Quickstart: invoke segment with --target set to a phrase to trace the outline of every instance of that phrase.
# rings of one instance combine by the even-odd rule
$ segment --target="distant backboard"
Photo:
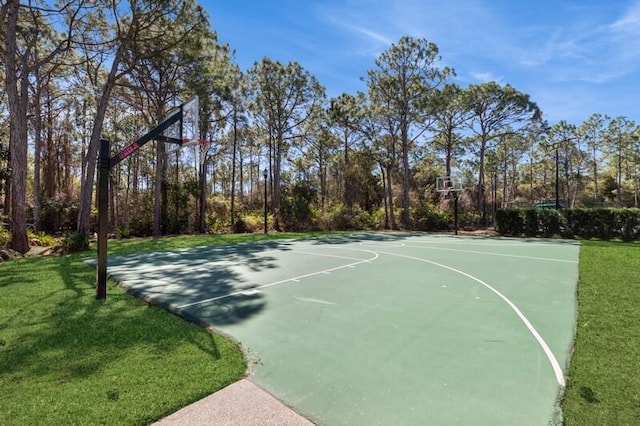
[[[447,195],[452,192],[458,192],[462,191],[462,187],[460,179],[456,176],[442,176],[436,178],[436,191],[443,194]]]
[[[200,138],[199,131],[199,101],[197,95],[193,99],[186,103],[172,109],[167,113],[166,118],[169,118],[174,115],[181,114],[181,118],[165,130],[162,134],[167,142],[177,143],[180,146]]]

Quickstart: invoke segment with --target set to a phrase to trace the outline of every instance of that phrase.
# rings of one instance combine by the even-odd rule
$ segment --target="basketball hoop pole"
[[[96,299],[106,299],[107,263],[107,239],[108,217],[108,179],[110,167],[110,141],[106,139],[100,139],[98,162],[98,245],[98,252],[96,276]]]
[[[108,227],[109,173],[112,168],[135,152],[151,140],[155,140],[183,145],[182,128],[184,109],[181,104],[178,112],[172,115],[139,139],[114,156],[110,157],[110,140],[100,138],[97,169],[98,173],[98,186],[97,190],[98,202],[98,247],[96,271],[96,299],[106,299],[107,267],[107,249]],[[176,122],[180,122],[180,139],[164,136],[163,132]],[[197,96],[194,101],[197,109]]]
[[[458,198],[457,191],[451,191],[453,192],[454,206],[454,235],[458,235]]]

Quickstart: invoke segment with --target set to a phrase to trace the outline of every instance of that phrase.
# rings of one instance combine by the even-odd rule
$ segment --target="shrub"
[[[292,230],[300,230],[304,231],[312,228],[314,220],[314,212],[312,207],[317,201],[317,190],[305,182],[298,182],[290,188],[288,187],[283,188],[280,209],[281,217],[287,229]]]
[[[255,227],[249,222],[242,219],[239,219],[233,224],[232,229],[233,233],[252,233],[255,231]]]
[[[519,214],[519,210],[513,209],[499,209],[496,213],[496,231],[501,234],[509,236],[519,236],[523,234],[523,221],[521,215]]]
[[[120,225],[116,227],[116,232],[115,232],[117,240],[118,239],[127,239],[131,237],[131,230],[128,225]]]
[[[565,218],[560,211],[553,209],[547,209],[545,210],[541,210],[537,212],[538,222],[538,228],[541,235],[545,237],[550,237],[563,234],[567,223]]]
[[[446,212],[431,205],[425,204],[413,212],[415,230],[422,231],[438,231],[449,230],[453,225],[454,218]]]
[[[53,198],[49,199],[46,199],[41,202],[41,207],[40,226],[43,231],[51,234],[70,230],[74,228],[76,223],[76,219],[78,215],[78,206],[72,203],[68,202],[61,198]]]
[[[29,240],[34,241],[32,240],[38,241],[40,245],[50,247],[56,245],[57,241],[55,237],[48,235],[42,231],[35,233],[28,229],[27,233]]]
[[[623,241],[632,241],[640,238],[640,209],[634,208],[632,209],[619,209],[614,212],[614,221],[616,229]]]
[[[640,238],[640,209],[624,209],[596,208],[589,209],[547,210],[536,211],[532,209],[510,209],[498,210],[496,217],[496,230],[503,235],[516,236],[524,234],[531,236],[542,236],[549,237],[557,235],[567,238],[579,237],[587,239],[596,238],[607,240],[614,238],[620,238],[624,241],[632,241]]]
[[[360,230],[364,230],[377,229],[379,226],[377,215],[373,212],[369,212],[365,210],[358,210],[353,217],[353,224],[356,229]]]
[[[538,235],[538,214],[537,210],[528,208],[530,209],[518,209],[518,214],[520,215],[522,222],[522,233],[526,236],[533,237]]]
[[[85,251],[89,249],[89,237],[87,233],[81,232],[67,232],[63,239],[63,249],[66,254],[78,252]]]
[[[9,231],[1,224],[0,225],[0,247],[2,247],[6,246],[9,241],[11,237],[11,235]]]

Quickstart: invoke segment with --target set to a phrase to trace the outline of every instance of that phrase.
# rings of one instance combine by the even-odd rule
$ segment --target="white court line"
[[[380,247],[389,248],[404,247],[406,243],[375,243],[363,242],[359,242],[359,245],[363,246],[372,247]]]
[[[480,279],[462,271],[449,266],[445,265],[425,259],[416,257],[386,252],[380,252],[380,254],[384,254],[392,256],[402,257],[427,263],[458,273],[479,283],[500,297],[504,302],[508,304],[525,325],[529,331],[534,337],[543,350],[553,369],[557,382],[561,387],[565,387],[565,380],[562,369],[559,363],[548,345],[532,324],[513,302],[496,289]]]
[[[472,237],[459,237],[443,236],[439,237],[433,236],[428,237],[423,237],[423,241],[410,241],[414,243],[425,244],[450,244],[454,245],[465,244],[470,244],[476,246],[524,247],[535,246],[547,246],[557,244],[552,241],[544,242],[528,242],[524,243],[515,239],[508,239],[498,240],[495,242],[481,242],[484,240]],[[571,242],[567,245],[580,245],[577,243]]]
[[[350,260],[361,260],[363,259],[350,257],[342,256],[327,254],[323,254],[319,253],[309,252],[298,250],[294,250],[291,252],[296,253],[307,254],[316,256],[336,258]],[[335,247],[329,247],[332,249]],[[357,250],[359,249],[355,249],[353,250]]]
[[[465,253],[479,254],[492,256],[505,257],[517,258],[533,260],[537,260],[554,262],[567,263],[577,264],[579,261],[571,260],[560,259],[537,257],[533,256],[515,255],[498,253],[467,250],[449,248],[439,247],[417,246],[408,245],[407,247],[425,249],[429,249],[441,251],[451,251]]]
[[[327,274],[342,269],[355,266],[359,264],[372,262],[379,257],[378,253],[368,250],[359,250],[365,252],[372,253],[374,256],[368,259],[360,260],[356,262],[324,270],[298,276],[266,284],[253,288],[254,290],[258,290],[269,287],[288,282],[299,282],[301,279],[321,274]],[[246,289],[220,296],[186,304],[177,307],[177,309],[185,308],[197,305],[215,301],[238,295],[241,295],[248,290]],[[344,258],[348,260],[355,260],[352,258]],[[358,249],[350,249],[354,251]]]

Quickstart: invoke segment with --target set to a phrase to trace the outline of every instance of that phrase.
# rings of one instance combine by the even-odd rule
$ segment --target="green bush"
[[[75,227],[78,214],[78,205],[66,201],[60,198],[52,198],[50,199],[44,199],[41,203],[40,222],[40,226],[43,231],[52,234],[59,233],[62,231],[69,231]]]
[[[518,209],[499,209],[496,213],[496,231],[502,235],[511,236],[519,236],[523,234],[524,224]]]
[[[590,209],[537,210],[531,209],[506,209],[498,210],[496,217],[496,229],[500,234],[510,236],[517,236],[521,235],[551,237],[557,235],[567,238],[577,237],[586,239],[597,238],[604,240],[619,238],[626,242],[640,239],[640,209],[624,209],[596,208]]]
[[[353,217],[353,224],[355,228],[361,230],[365,230],[378,229],[379,225],[377,214],[374,212],[367,212],[369,211],[359,209]]]
[[[129,226],[127,225],[120,225],[116,227],[116,232],[115,232],[117,240],[118,239],[127,239],[131,237],[131,230]]]
[[[27,230],[27,235],[30,240],[35,240],[39,241],[40,245],[48,247],[55,246],[57,242],[56,238],[47,234],[42,231],[35,233],[31,230]]]
[[[541,210],[537,212],[537,219],[539,227],[538,230],[541,235],[545,237],[551,237],[557,235],[562,235],[567,227],[565,218],[560,211],[553,209],[547,209],[545,210]]]
[[[382,221],[378,212],[370,212],[359,207],[354,207],[350,209],[345,206],[341,205],[334,210],[326,213],[317,220],[321,229],[330,230],[364,230],[379,229]]]
[[[608,240],[617,236],[614,232],[615,225],[614,220],[614,214],[613,209],[593,209],[591,210],[593,217],[593,228],[595,229],[596,237],[604,240]]]
[[[624,241],[632,241],[640,239],[640,209],[634,208],[632,209],[619,209],[614,212],[614,217],[615,227],[618,231],[621,239]]]
[[[4,247],[9,241],[11,237],[11,235],[9,231],[1,224],[0,225],[0,247]]]
[[[452,216],[446,212],[431,205],[425,204],[414,211],[412,215],[414,219],[414,229],[420,231],[440,231],[452,229],[454,220]]]
[[[290,187],[283,188],[280,207],[281,216],[283,223],[287,230],[300,231],[306,231],[312,228],[315,217],[313,207],[317,202],[317,190],[305,182],[300,182]]]
[[[83,232],[67,232],[64,237],[62,243],[64,252],[68,254],[72,253],[85,251],[89,249],[89,235]]]
[[[522,221],[522,232],[525,236],[529,237],[533,237],[538,235],[539,231],[538,218],[538,211],[535,209],[518,209],[518,213],[521,217]]]

